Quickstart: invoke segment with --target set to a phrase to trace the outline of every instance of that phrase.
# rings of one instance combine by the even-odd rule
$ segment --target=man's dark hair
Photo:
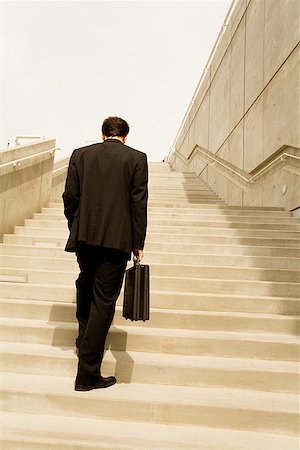
[[[124,120],[118,117],[107,117],[109,118],[105,119],[102,125],[102,134],[107,137],[116,136],[120,137],[124,137],[128,135],[129,131],[129,127],[128,123]]]

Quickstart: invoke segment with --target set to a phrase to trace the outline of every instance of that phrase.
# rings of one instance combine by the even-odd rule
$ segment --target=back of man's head
[[[129,131],[129,127],[128,123],[124,120],[118,117],[109,117],[104,120],[104,121],[102,125],[102,132],[103,136],[110,137],[125,137],[128,135]]]

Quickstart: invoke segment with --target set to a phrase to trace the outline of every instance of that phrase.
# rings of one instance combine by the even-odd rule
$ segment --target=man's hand
[[[141,260],[142,259],[144,255],[144,251],[141,249],[134,249],[133,252],[134,256],[133,257],[133,261],[137,261],[137,259]]]

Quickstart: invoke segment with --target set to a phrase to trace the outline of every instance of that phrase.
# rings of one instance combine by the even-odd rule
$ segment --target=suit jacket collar
[[[103,141],[104,143],[111,142],[123,144],[119,139],[112,138],[108,138],[110,139],[105,139],[107,140]]]

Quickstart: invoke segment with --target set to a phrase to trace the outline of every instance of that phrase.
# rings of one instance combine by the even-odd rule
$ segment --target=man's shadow
[[[112,324],[106,340],[105,348],[107,352],[110,351],[110,353],[114,359],[114,361],[110,361],[110,364],[115,364],[115,376],[119,382],[124,383],[130,383],[132,379],[133,369],[134,365],[134,361],[130,355],[126,352],[127,346],[128,333],[124,330]],[[105,354],[103,362],[103,366],[104,368],[109,361],[109,355]]]
[[[102,368],[105,375],[109,375],[114,374],[118,381],[122,383],[130,383],[132,378],[133,369],[134,365],[134,361],[126,351],[127,347],[128,333],[119,326],[115,326],[113,322],[108,334],[105,345],[105,354],[103,359]],[[75,345],[75,341],[77,334],[77,325],[75,313],[75,303],[65,304],[56,303],[52,306],[48,321],[49,325],[54,325],[51,346],[60,348],[61,350],[70,352],[71,349],[74,348],[74,359],[76,358]],[[74,363],[64,361],[69,366],[68,373],[75,367]]]

